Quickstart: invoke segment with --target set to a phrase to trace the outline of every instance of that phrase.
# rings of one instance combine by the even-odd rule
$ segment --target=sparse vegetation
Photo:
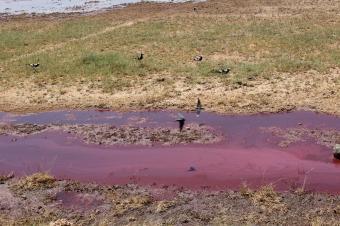
[[[18,183],[14,184],[13,187],[16,190],[23,190],[21,191],[30,190],[34,190],[45,189],[53,187],[56,180],[54,177],[49,174],[45,172],[39,172],[26,177],[21,179]]]
[[[53,186],[42,186],[39,181],[39,189],[24,189],[19,195],[6,188],[26,179],[12,178],[0,187],[1,204],[0,221],[1,225],[49,225],[53,226],[86,225],[159,225],[163,224],[176,225],[186,223],[196,225],[248,225],[252,224],[263,225],[300,225],[304,224],[313,225],[336,225],[339,221],[340,201],[339,196],[323,194],[282,192],[278,192],[271,186],[267,186],[257,189],[251,189],[245,186],[239,192],[228,190],[219,192],[206,190],[193,191],[181,188],[170,187],[164,188],[146,186],[142,187],[133,185],[117,186],[111,186],[77,183],[70,181],[55,181]],[[74,198],[64,198],[55,194],[72,192]],[[37,176],[37,174],[27,177],[30,178],[46,178],[46,173]],[[55,198],[46,198],[51,196]]]

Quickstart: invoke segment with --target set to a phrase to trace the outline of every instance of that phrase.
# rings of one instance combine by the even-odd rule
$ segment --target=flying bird
[[[200,100],[198,97],[196,108],[196,116],[199,117],[202,110],[204,110],[204,108],[203,108]]]
[[[144,56],[144,53],[141,52],[137,57],[137,60],[141,60],[139,61],[143,60]]]
[[[179,113],[178,115],[178,119],[176,121],[180,122],[179,123],[179,131],[181,132],[183,129],[185,123],[185,119],[183,115]]]
[[[193,60],[196,61],[202,61],[203,60],[203,56],[199,55],[195,56]]]

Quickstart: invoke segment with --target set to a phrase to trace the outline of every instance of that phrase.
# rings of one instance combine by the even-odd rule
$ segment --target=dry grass
[[[41,189],[52,188],[53,187],[56,180],[55,178],[46,172],[39,172],[37,173],[36,173],[21,179],[15,184],[12,186],[17,190],[37,190]]]
[[[50,222],[49,226],[72,226],[75,225],[71,222],[65,219],[58,219],[58,220]]]
[[[282,200],[282,198],[274,189],[272,185],[266,185],[268,186],[264,186],[252,194],[251,199],[255,205],[260,206],[261,209],[265,210],[270,212],[278,210],[281,211],[285,211],[285,205]]]
[[[111,225],[180,225],[184,224],[201,225],[267,225],[321,225],[338,225],[339,220],[340,200],[338,195],[304,193],[278,192],[270,185],[258,189],[252,190],[245,186],[239,191],[215,191],[203,190],[191,191],[186,189],[170,187],[169,188],[141,187],[133,185],[121,186],[107,186],[92,184],[82,184],[69,181],[54,181],[53,189],[40,185],[47,183],[45,179],[39,181],[39,189],[24,189],[18,194],[5,188],[17,182],[17,179],[11,179],[0,186],[0,197],[8,196],[0,199],[1,210],[0,217],[0,225],[71,225]],[[58,192],[69,192],[76,193],[78,198],[73,200],[73,207],[64,206],[59,198],[45,199]],[[27,178],[44,178],[47,176],[32,175]],[[91,202],[96,200],[100,202]]]

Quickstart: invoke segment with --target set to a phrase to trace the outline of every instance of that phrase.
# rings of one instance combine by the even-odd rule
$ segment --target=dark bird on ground
[[[204,110],[204,108],[203,108],[200,100],[198,97],[196,108],[196,116],[199,117],[202,110]]]
[[[178,115],[178,119],[176,121],[180,122],[179,123],[179,131],[181,132],[183,129],[185,123],[185,119],[183,115],[179,113]]]
[[[203,56],[199,55],[195,56],[193,60],[196,61],[202,61],[203,60]]]
[[[137,57],[137,60],[143,60],[144,56],[144,53],[140,53]]]
[[[195,11],[197,11],[197,8],[195,7],[192,9]]]

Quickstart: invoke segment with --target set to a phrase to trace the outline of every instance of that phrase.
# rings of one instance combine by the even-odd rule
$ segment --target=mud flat
[[[74,134],[82,140],[89,144],[110,145],[149,145],[160,144],[164,145],[197,143],[206,144],[219,142],[222,138],[207,127],[193,124],[189,125],[183,130],[180,133],[178,129],[170,128],[160,128],[134,127],[129,126],[123,127],[118,127],[106,125],[91,125],[87,124],[83,125],[66,125],[58,124],[46,125],[28,124],[8,125],[0,125],[0,135],[9,135],[21,137],[51,131],[61,131],[70,134]]]
[[[102,112],[91,110],[85,111],[51,112],[23,115],[1,114],[2,130],[0,138],[1,156],[1,173],[13,172],[17,175],[24,175],[39,171],[48,171],[59,178],[107,184],[128,184],[151,185],[159,187],[173,185],[196,189],[202,188],[219,189],[236,189],[245,183],[250,187],[256,188],[263,185],[272,184],[279,190],[288,190],[300,187],[312,191],[338,193],[340,189],[339,163],[333,159],[332,145],[339,142],[340,119],[334,116],[305,111],[276,114],[238,115],[227,116],[204,112],[199,118],[193,113],[184,113],[188,123],[183,132],[178,132],[175,112],[142,112],[118,113],[107,111]]]

